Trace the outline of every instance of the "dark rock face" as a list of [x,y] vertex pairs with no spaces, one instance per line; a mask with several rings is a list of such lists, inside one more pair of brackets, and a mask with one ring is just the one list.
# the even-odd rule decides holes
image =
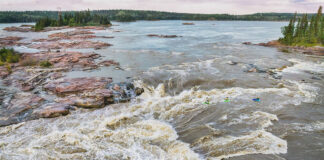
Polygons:
[[151,37],[165,38],[176,38],[180,36],[175,35],[160,35],[154,34],[150,34],[146,36]]
[[243,71],[246,72],[253,72],[262,73],[266,73],[266,70],[261,69],[255,65],[253,64],[249,64],[245,67],[248,68]]
[[133,84],[131,83],[111,83],[113,84],[108,84],[107,87],[110,90],[112,90],[113,96],[113,102],[116,103],[125,102],[129,101],[137,96],[141,95],[144,91],[142,88],[135,88]]

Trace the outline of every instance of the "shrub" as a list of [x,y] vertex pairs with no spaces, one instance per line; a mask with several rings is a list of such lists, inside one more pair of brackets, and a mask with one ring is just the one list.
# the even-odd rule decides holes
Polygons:
[[45,61],[40,62],[40,66],[46,68],[50,67],[53,65],[48,61],[47,60]]
[[12,73],[12,70],[11,65],[7,64],[6,66],[8,73]]
[[12,49],[9,49],[3,48],[1,49],[0,50],[0,61],[3,63],[7,62],[8,63],[15,63],[19,61],[20,57],[21,56]]

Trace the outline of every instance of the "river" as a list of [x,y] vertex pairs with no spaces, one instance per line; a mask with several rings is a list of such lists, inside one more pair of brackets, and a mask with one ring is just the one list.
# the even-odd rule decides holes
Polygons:
[[[194,21],[195,25],[182,25],[183,21],[140,21],[129,23],[113,22],[111,29],[94,31],[96,35],[115,36],[113,39],[95,39],[113,44],[113,46],[101,50],[85,49],[77,49],[83,52],[93,51],[102,55],[104,59],[112,59],[120,63],[122,69],[118,70],[111,67],[105,67],[90,71],[74,71],[66,73],[66,77],[112,77],[115,82],[122,82],[132,77],[136,85],[145,88],[145,93],[128,103],[115,104],[97,110],[78,109],[66,116],[49,119],[41,119],[29,121],[0,128],[0,159],[130,159],[135,160],[172,159],[218,159],[227,158],[231,160],[280,160],[285,159],[304,160],[318,160],[323,158],[324,148],[324,58],[296,53],[286,53],[274,48],[242,44],[242,42],[258,43],[278,39],[281,35],[281,28],[288,22],[228,21]],[[27,38],[22,41],[29,41],[34,38],[41,38],[57,31],[34,33],[5,32],[2,28],[19,24],[0,24],[0,37],[20,35]],[[247,72],[252,66],[264,71],[278,68],[275,76],[262,72]],[[177,38],[166,38],[148,37],[147,34],[177,35]],[[23,47],[15,47],[17,51],[33,53],[39,50]],[[259,97],[259,102],[252,101]]]

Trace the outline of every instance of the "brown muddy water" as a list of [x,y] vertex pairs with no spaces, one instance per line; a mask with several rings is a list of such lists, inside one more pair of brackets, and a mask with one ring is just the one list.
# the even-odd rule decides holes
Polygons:
[[[93,51],[102,55],[104,59],[112,59],[120,63],[122,69],[105,68],[89,71],[74,71],[66,73],[66,77],[112,77],[115,82],[125,81],[131,77],[136,85],[145,89],[145,93],[128,103],[114,104],[98,110],[77,109],[69,115],[62,117],[29,121],[0,128],[0,159],[9,160],[18,159],[126,159],[139,160],[168,159],[172,160],[185,159],[200,159],[261,160],[319,160],[324,158],[324,61],[323,57],[308,56],[297,53],[283,53],[274,48],[241,45],[246,41],[257,43],[276,39],[281,36],[279,29],[287,23],[281,22],[247,22],[199,21],[191,26],[182,26],[183,21],[160,21],[154,22],[141,21],[132,23],[113,23],[120,25],[104,31],[94,31],[97,35],[114,36],[114,39],[95,39],[113,44],[112,47],[99,50],[85,49],[77,50],[84,52]],[[1,30],[0,37],[17,35],[27,37],[23,41],[45,37],[50,33],[63,31],[52,31],[48,33],[22,33],[8,32]],[[145,36],[149,34],[177,35],[182,37],[167,39]],[[22,47],[14,47],[21,52],[37,52],[38,50]],[[8,26],[21,24],[1,24],[0,28]],[[255,67],[258,72],[247,72]],[[253,101],[254,98],[260,98],[260,102]],[[267,74],[271,70],[274,74]]]

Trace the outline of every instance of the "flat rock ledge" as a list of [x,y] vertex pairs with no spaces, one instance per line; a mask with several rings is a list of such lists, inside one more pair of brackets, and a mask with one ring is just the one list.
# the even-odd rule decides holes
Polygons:
[[[0,89],[0,96],[2,108],[0,111],[0,127],[41,118],[52,118],[67,115],[73,110],[77,109],[77,107],[86,108],[99,108],[104,107],[110,104],[125,102],[127,102],[143,93],[143,89],[134,87],[133,83],[112,83],[112,78],[100,77],[92,77],[90,78],[85,77],[81,78],[63,78],[51,81],[44,85],[42,91],[35,92],[26,92],[10,93]],[[38,93],[42,92],[42,94]]]

